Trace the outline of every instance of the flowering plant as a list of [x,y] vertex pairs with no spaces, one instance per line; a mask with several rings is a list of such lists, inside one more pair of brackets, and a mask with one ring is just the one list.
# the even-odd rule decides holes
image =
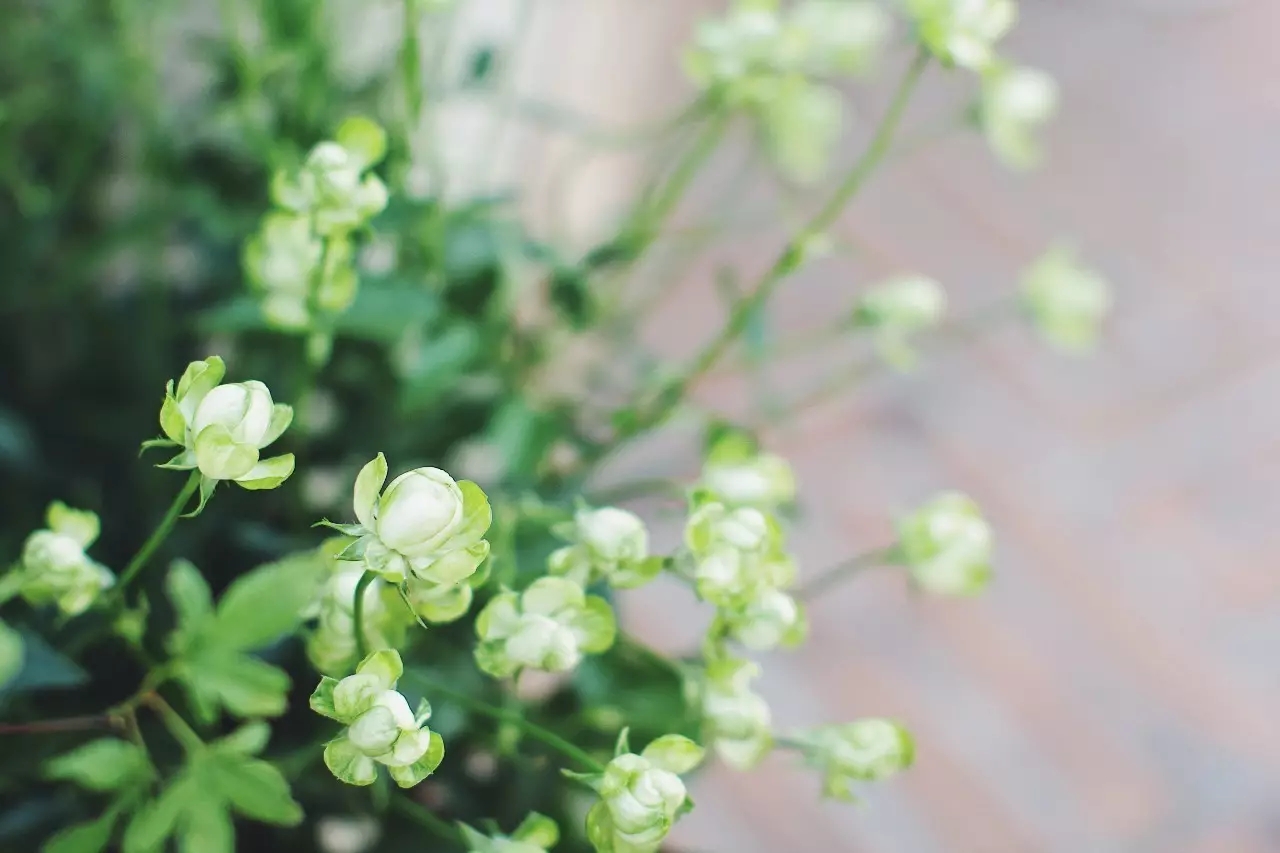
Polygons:
[[[463,186],[438,144],[440,108],[460,91],[511,108],[507,57],[492,43],[475,47],[460,72],[441,38],[464,0],[408,0],[388,65],[355,75],[344,29],[317,0],[222,4],[222,34],[185,37],[181,1],[159,11],[116,3],[110,39],[91,5],[32,0],[0,15],[0,73],[32,85],[0,111],[0,207],[18,210],[0,237],[8,271],[0,293],[0,791],[0,848],[65,853],[264,850],[656,853],[672,844],[698,768],[715,759],[744,772],[783,751],[815,771],[817,789],[842,800],[912,764],[911,720],[818,721],[794,732],[775,723],[757,652],[792,649],[807,640],[806,600],[868,566],[897,567],[916,590],[945,596],[977,594],[991,581],[994,533],[973,499],[947,491],[899,514],[895,537],[826,570],[804,566],[792,509],[806,498],[786,458],[759,445],[757,424],[708,418],[700,473],[686,481],[606,483],[605,463],[682,414],[692,389],[755,331],[773,295],[803,267],[818,265],[832,225],[899,142],[907,103],[925,72],[956,75],[973,91],[963,113],[1004,164],[1028,169],[1041,159],[1036,135],[1058,104],[1052,79],[1009,61],[1000,43],[1017,18],[1013,0],[738,0],[689,31],[690,104],[659,135],[675,152],[605,238],[584,253],[545,239],[498,194]],[[632,285],[706,163],[737,125],[748,129],[780,179],[823,197],[757,276],[737,287],[726,319],[687,362],[657,366],[636,342],[634,305],[616,295]],[[867,369],[904,369],[969,336],[971,320],[948,318],[945,270],[911,271],[852,291],[831,335],[871,345]],[[1111,301],[1106,282],[1060,245],[1035,262],[987,317],[1028,319],[1049,342],[1074,353],[1094,343]],[[626,596],[661,577],[708,607],[700,645],[677,659],[655,652],[627,627]],[[598,366],[648,365],[602,392],[587,380],[560,387],[574,343],[596,345]],[[630,498],[679,494],[684,536],[664,542]],[[882,116],[852,115],[842,87],[873,85],[898,78]],[[845,126],[867,127],[868,145],[841,174],[832,160]],[[777,406],[785,417],[847,386],[839,378]],[[193,94],[166,72],[176,52],[184,71],[212,84]]]

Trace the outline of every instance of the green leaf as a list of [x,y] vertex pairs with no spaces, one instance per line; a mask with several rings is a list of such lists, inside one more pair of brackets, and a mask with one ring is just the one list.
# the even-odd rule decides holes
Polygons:
[[122,845],[122,853],[155,853],[160,850],[165,839],[172,833],[185,806],[185,800],[190,790],[180,779],[164,791],[158,799],[145,804],[136,812],[126,828]]
[[229,735],[217,741],[212,747],[218,751],[247,757],[257,755],[266,747],[271,735],[270,725],[262,721],[253,721],[242,726]]
[[22,644],[23,664],[21,670],[6,684],[0,687],[0,696],[13,695],[30,691],[49,689],[63,689],[81,686],[89,680],[88,674],[78,665],[55,650],[39,635],[19,627],[18,632]]
[[322,579],[322,568],[317,561],[282,560],[264,565],[240,577],[224,593],[219,600],[212,632],[221,647],[244,650],[264,647],[283,635],[293,632],[302,621],[302,611],[314,600]]
[[265,761],[228,755],[209,759],[211,763],[208,773],[214,781],[219,795],[241,814],[252,819],[276,825],[295,826],[303,820],[303,809],[292,797],[288,783],[279,770]]
[[110,809],[95,820],[67,827],[45,842],[42,848],[42,853],[101,853],[108,845],[119,814],[118,809]]
[[235,853],[235,832],[231,818],[221,802],[210,795],[193,802],[185,812],[185,818],[179,828],[179,853]]
[[179,627],[185,632],[195,632],[212,610],[212,594],[201,573],[191,562],[184,560],[175,560],[171,565],[166,580],[166,590],[176,612]]
[[279,668],[242,654],[228,653],[203,655],[190,662],[195,673],[188,677],[188,684],[194,679],[199,690],[213,695],[230,712],[241,717],[275,717],[285,711],[290,681],[288,674]]
[[129,742],[112,738],[103,738],[88,743],[46,763],[46,777],[55,780],[68,781],[93,791],[114,791],[148,778],[151,772],[150,763],[144,750]]

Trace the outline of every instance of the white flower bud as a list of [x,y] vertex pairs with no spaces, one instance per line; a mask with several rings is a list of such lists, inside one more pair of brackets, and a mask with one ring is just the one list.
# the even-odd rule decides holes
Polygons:
[[629,511],[613,507],[605,507],[597,509],[583,509],[576,512],[571,534],[563,534],[576,544],[558,550],[550,556],[548,566],[552,574],[565,576],[584,587],[599,577],[617,588],[635,588],[651,580],[662,571],[662,558],[648,556],[648,533],[642,520]]
[[761,651],[773,649],[780,645],[793,646],[801,642],[807,629],[802,608],[793,597],[778,589],[764,588],[758,591],[753,599],[744,606],[732,611],[723,611],[721,615],[728,627],[730,635],[749,648]]
[[824,792],[827,796],[851,800],[850,781],[874,781],[894,774],[910,766],[914,759],[914,744],[910,735],[902,726],[891,720],[872,718],[845,724],[825,726],[801,735],[796,739],[805,744],[806,757],[824,773]]
[[907,11],[915,20],[918,34],[923,44],[943,62],[974,70],[982,70],[993,60],[995,44],[1009,32],[1017,18],[1017,8],[1013,0],[906,0]]
[[791,502],[795,496],[795,478],[790,466],[782,457],[772,454],[757,454],[744,459],[720,461],[710,458],[702,470],[701,484],[725,504],[769,510]]
[[1071,252],[1064,247],[1056,247],[1049,250],[1022,275],[1022,304],[1041,334],[1051,343],[1067,351],[1086,351],[1095,344],[1103,321],[1111,309],[1112,300],[1109,286],[1101,275],[1080,265]]
[[378,502],[375,531],[380,541],[388,548],[407,556],[433,553],[461,525],[464,509],[464,497],[456,482],[443,470],[427,467],[408,472],[393,480]]
[[1029,169],[1039,164],[1040,152],[1034,134],[1052,118],[1057,109],[1058,93],[1057,83],[1047,73],[1034,69],[994,65],[983,74],[982,100],[980,106],[980,118],[985,135],[994,153],[1010,168]]
[[97,516],[90,512],[74,510],[59,502],[54,502],[48,509],[45,517],[50,528],[32,532],[24,544],[20,568],[16,581],[18,593],[32,605],[55,603],[65,615],[77,615],[88,609],[104,591],[115,583],[112,572],[86,555],[85,548],[97,538],[99,527]]
[[587,834],[598,850],[627,851],[631,853],[651,853],[659,849],[687,798],[687,791],[678,774],[690,771],[702,758],[702,749],[682,736],[668,735],[654,741],[642,754],[622,753],[611,760],[596,784],[601,799],[587,816]]
[[615,617],[607,602],[597,596],[587,596],[575,582],[559,577],[541,577],[521,594],[506,591],[493,598],[477,618],[476,631],[480,641],[475,651],[477,663],[481,669],[496,677],[508,677],[526,668],[552,672],[568,671],[578,664],[583,654],[598,654],[612,645],[616,632]]
[[234,442],[259,448],[269,429],[274,404],[270,392],[263,383],[255,381],[218,386],[210,391],[200,403],[193,416],[192,429],[197,435],[208,427],[216,425],[226,428]]
[[934,498],[900,521],[898,550],[903,561],[910,569],[914,581],[924,590],[945,595],[969,595],[981,591],[990,580],[993,535],[977,504],[966,496],[955,493],[945,493]]
[[702,691],[701,705],[704,727],[714,749],[726,763],[738,769],[748,769],[758,763],[773,745],[771,730],[772,721],[770,710],[763,698],[751,691],[749,682],[760,674],[759,666],[751,661],[723,658],[709,663]]

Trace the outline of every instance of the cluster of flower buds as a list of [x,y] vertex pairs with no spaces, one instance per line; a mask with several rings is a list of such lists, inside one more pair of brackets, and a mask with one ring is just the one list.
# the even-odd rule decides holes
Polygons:
[[488,557],[490,545],[484,537],[493,518],[486,494],[472,481],[456,481],[440,468],[422,467],[400,475],[383,489],[389,471],[384,455],[378,454],[358,474],[353,495],[357,524],[325,524],[355,539],[338,556],[339,560],[357,562],[389,583],[403,588],[418,615],[431,622],[449,622],[461,617],[470,608],[474,587],[486,579],[478,570]]
[[796,180],[813,180],[821,175],[842,126],[842,99],[837,89],[823,80],[868,69],[891,27],[888,15],[875,3],[838,0],[807,0],[783,10],[777,0],[742,0],[725,17],[702,23],[685,63],[692,78],[713,98],[727,107],[746,111],[756,122],[768,148],[782,170]]
[[923,590],[941,595],[971,595],[982,591],[990,581],[993,535],[978,506],[970,497],[956,493],[943,493],[931,499],[899,522],[898,529],[899,540],[893,554],[907,566],[915,583]]
[[310,698],[310,706],[315,712],[344,724],[345,729],[325,746],[324,761],[338,780],[354,785],[371,785],[376,779],[378,765],[385,766],[393,780],[401,787],[412,787],[432,773],[443,759],[444,745],[440,736],[424,726],[431,713],[425,701],[416,714],[410,709],[407,699],[395,687],[404,670],[401,658],[395,650],[381,650],[371,654],[360,663],[354,674],[339,680],[325,676]]
[[823,726],[790,738],[799,745],[807,761],[823,773],[825,796],[849,801],[852,797],[850,782],[879,780],[909,767],[914,759],[914,745],[910,734],[897,723],[887,719],[871,718],[848,723]]
[[807,628],[801,606],[786,590],[795,582],[795,564],[782,548],[782,529],[773,515],[752,507],[731,508],[715,500],[703,500],[695,493],[695,507],[686,524],[685,544],[691,564],[691,574],[700,598],[717,606],[717,617],[711,631],[711,638],[728,636],[753,649],[766,650],[782,645],[792,646],[803,640]]
[[703,738],[722,760],[732,767],[743,770],[753,768],[773,747],[771,712],[765,699],[751,690],[750,682],[761,674],[759,665],[752,661],[726,656],[712,656],[697,679],[690,680],[690,688],[701,714]]
[[616,621],[612,608],[603,598],[586,594],[578,584],[568,578],[545,576],[535,581],[520,594],[506,589],[494,597],[479,614],[475,626],[479,641],[474,652],[479,668],[495,677],[510,677],[526,669],[563,673],[577,666],[584,654],[599,654],[612,646],[616,635]]
[[648,532],[642,520],[632,512],[614,507],[603,507],[597,509],[581,508],[575,514],[573,521],[557,528],[557,532],[573,544],[554,551],[549,558],[548,569],[554,575],[567,577],[585,588],[599,579],[617,588],[636,588],[652,580],[662,571],[664,559],[649,555]]
[[293,410],[289,405],[275,403],[269,390],[263,383],[254,380],[238,383],[220,384],[225,375],[225,366],[221,358],[212,356],[204,360],[191,362],[175,387],[171,380],[167,385],[159,420],[165,438],[149,442],[143,446],[181,448],[176,456],[158,467],[180,470],[198,469],[202,477],[201,506],[219,481],[230,480],[249,490],[275,489],[294,472],[294,455],[288,454],[262,460],[260,451],[276,441],[292,422]]
[[750,507],[765,511],[771,511],[792,503],[796,494],[795,478],[789,463],[779,455],[761,452],[754,441],[742,433],[730,431],[718,437],[708,449],[699,482],[699,488],[719,502],[731,507]]
[[[327,563],[331,572],[306,616],[316,618],[316,625],[308,636],[306,650],[309,659],[320,673],[338,676],[350,673],[359,653],[354,627],[354,606],[356,589],[365,570],[362,565],[336,560],[336,555],[348,543],[343,537],[333,537],[318,549],[317,557]],[[395,587],[378,578],[365,586],[362,595],[362,625],[366,649],[377,650],[402,648],[405,642],[407,630],[413,623],[413,616],[401,600]]]
[[1022,280],[1022,306],[1042,336],[1052,344],[1068,351],[1085,351],[1096,343],[1103,321],[1111,309],[1112,299],[1110,287],[1100,274],[1082,266],[1067,248],[1060,246],[1050,249],[1024,272]]
[[598,853],[655,853],[661,846],[678,816],[690,808],[686,787],[679,775],[693,770],[702,760],[705,751],[695,743],[681,735],[665,735],[652,742],[639,754],[630,753],[624,730],[614,757],[602,773],[580,778],[596,790],[601,798],[587,814],[586,825],[588,838]]
[[24,545],[20,563],[0,581],[0,602],[14,595],[21,595],[31,605],[55,604],[64,615],[73,616],[84,612],[97,600],[102,592],[114,584],[115,578],[111,571],[88,556],[85,550],[98,538],[100,527],[98,517],[93,512],[73,509],[60,502],[53,502],[46,511],[47,528],[30,533]]
[[944,64],[980,71],[987,67],[995,58],[995,45],[1012,29],[1017,17],[1017,9],[1014,0],[906,0],[907,11],[914,20],[920,42]]
[[920,275],[904,275],[881,283],[869,289],[856,303],[853,314],[854,326],[875,330],[881,356],[891,365],[904,370],[915,363],[916,354],[911,345],[911,336],[937,326],[941,322],[946,306],[945,292],[936,280]]
[[511,835],[486,835],[465,824],[458,824],[464,843],[470,853],[545,853],[558,843],[560,835],[558,825],[551,819],[536,812],[528,815]]
[[261,294],[264,317],[278,328],[296,330],[312,329],[320,318],[334,316],[349,307],[357,292],[352,235],[387,206],[388,192],[380,177],[368,171],[382,160],[386,152],[386,133],[377,124],[364,117],[350,117],[339,126],[334,140],[317,143],[297,172],[279,172],[272,178],[272,197],[279,209],[266,215],[258,232],[245,245],[243,263],[249,281]]

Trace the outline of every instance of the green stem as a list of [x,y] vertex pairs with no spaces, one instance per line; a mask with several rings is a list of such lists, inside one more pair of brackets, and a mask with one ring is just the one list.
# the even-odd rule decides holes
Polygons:
[[799,599],[811,599],[854,575],[869,569],[889,563],[893,552],[893,545],[861,554],[846,560],[821,572],[811,580],[795,590],[795,597]]
[[446,697],[473,712],[514,726],[529,736],[549,746],[593,772],[603,772],[606,766],[584,750],[554,733],[526,719],[520,711],[500,708],[448,687],[436,680],[417,672],[405,673],[405,679],[417,680],[426,691]]
[[655,191],[646,195],[632,221],[625,227],[620,241],[629,251],[631,258],[640,255],[656,237],[665,221],[671,214],[719,144],[728,127],[730,116],[728,111],[721,110],[713,113],[683,157],[679,160],[668,179]]
[[157,693],[152,692],[144,698],[143,703],[157,712],[165,726],[187,753],[197,752],[204,748],[204,742],[190,725]]
[[399,796],[391,799],[391,807],[400,814],[431,832],[443,840],[457,842],[463,841],[461,833],[450,824],[437,816],[427,808],[406,796]]
[[154,553],[169,535],[185,507],[200,485],[202,473],[197,469],[192,471],[186,483],[176,497],[157,527],[123,570],[115,587],[114,595],[120,596],[131,582],[145,566]]
[[362,662],[368,653],[368,646],[364,631],[364,601],[366,588],[377,578],[376,572],[366,571],[361,577],[357,583],[354,594],[353,607],[353,631],[355,639],[358,659]]
[[597,459],[631,438],[663,422],[679,404],[689,387],[711,369],[745,330],[782,281],[789,277],[802,264],[806,247],[830,227],[887,154],[907,104],[928,62],[929,54],[922,49],[906,71],[888,108],[868,146],[825,204],[791,240],[746,296],[735,305],[724,328],[698,355],[684,372],[672,379],[658,392],[651,407],[637,416],[627,428],[622,429],[611,445],[599,449]]

